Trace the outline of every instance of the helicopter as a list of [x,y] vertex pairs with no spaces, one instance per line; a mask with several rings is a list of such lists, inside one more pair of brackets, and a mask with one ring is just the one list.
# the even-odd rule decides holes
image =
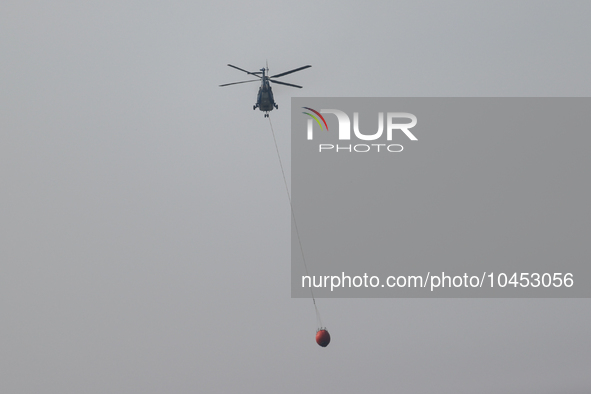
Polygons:
[[274,101],[272,90],[269,82],[298,88],[302,88],[302,86],[283,82],[271,79],[272,78],[277,78],[305,69],[311,67],[311,65],[304,66],[271,76],[267,76],[269,69],[267,64],[266,68],[262,68],[258,71],[254,72],[250,72],[230,64],[228,66],[239,70],[259,78],[251,80],[218,85],[221,87],[250,82],[261,81],[261,85],[257,97],[257,101],[255,105],[253,105],[253,110],[259,109],[265,113],[264,117],[269,117],[269,111],[273,111],[273,108],[278,109],[278,105]]

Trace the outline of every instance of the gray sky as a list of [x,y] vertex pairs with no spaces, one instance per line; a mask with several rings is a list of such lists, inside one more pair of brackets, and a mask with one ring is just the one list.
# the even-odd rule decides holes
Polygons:
[[489,393],[588,393],[591,389],[590,301],[586,299],[490,300],[322,299],[317,302],[334,341],[324,350],[314,343],[315,315],[310,300],[290,299],[290,213],[268,123],[260,111],[252,111],[257,89],[256,83],[219,88],[219,84],[248,79],[226,63],[255,71],[268,61],[272,74],[311,63],[313,68],[282,78],[305,88],[273,87],[280,109],[271,115],[288,172],[290,152],[289,108],[291,96],[590,96],[591,90],[588,16],[591,12],[588,2],[416,2],[214,2],[98,1],[72,2],[4,1],[0,15],[0,131],[1,217],[0,274],[0,391],[8,393],[314,392]]

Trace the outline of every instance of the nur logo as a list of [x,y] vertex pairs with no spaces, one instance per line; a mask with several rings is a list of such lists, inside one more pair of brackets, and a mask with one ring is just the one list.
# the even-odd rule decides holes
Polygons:
[[[328,126],[326,121],[322,114],[333,114],[337,117],[338,125],[338,140],[351,140],[351,122],[349,117],[345,112],[335,109],[322,109],[318,111],[308,107],[301,107],[311,112],[302,112],[311,117],[307,123],[307,140],[313,140],[313,119],[320,126],[321,130],[325,127],[328,132]],[[413,128],[417,123],[417,117],[411,113],[397,112],[388,112],[385,117],[386,121],[386,139],[390,142],[395,131],[400,131],[413,142],[418,140],[409,129]],[[359,129],[359,112],[353,112],[353,133],[357,139],[365,141],[373,141],[379,139],[384,134],[384,112],[378,112],[378,130],[372,134],[363,134]],[[402,152],[403,146],[398,144],[393,144],[386,146],[386,144],[358,144],[356,145],[340,146],[336,144],[336,152],[343,150],[359,152],[369,152],[374,146],[379,153],[381,147],[386,147],[389,152]],[[319,151],[335,149],[335,146],[331,144],[319,144]],[[401,119],[406,119],[407,123],[397,123]]]

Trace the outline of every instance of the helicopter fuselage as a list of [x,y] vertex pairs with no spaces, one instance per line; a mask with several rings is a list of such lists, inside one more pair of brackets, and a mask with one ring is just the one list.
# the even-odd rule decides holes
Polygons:
[[258,108],[265,113],[265,117],[268,117],[268,112],[272,111],[274,108],[278,108],[274,101],[272,89],[269,82],[269,78],[266,74],[266,69],[262,68],[260,71],[262,72],[261,83],[257,97],[257,101],[253,108],[254,111]]
[[272,89],[267,81],[263,80],[257,96],[257,102],[256,106],[263,112],[268,112],[273,110],[275,104]]

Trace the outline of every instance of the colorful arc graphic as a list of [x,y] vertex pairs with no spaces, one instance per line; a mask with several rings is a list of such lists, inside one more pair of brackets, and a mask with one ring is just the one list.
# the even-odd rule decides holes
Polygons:
[[302,113],[310,116],[318,123],[322,130],[322,127],[323,129],[322,125],[317,117],[307,112],[302,112]]
[[[326,122],[323,116],[317,111],[311,108],[307,107],[301,107],[308,110],[309,110],[313,112],[321,118],[326,128],[328,132],[328,127]],[[321,128],[322,130],[322,125],[318,119],[313,115],[309,113],[305,112],[303,112],[303,113],[308,115],[315,119]]]

